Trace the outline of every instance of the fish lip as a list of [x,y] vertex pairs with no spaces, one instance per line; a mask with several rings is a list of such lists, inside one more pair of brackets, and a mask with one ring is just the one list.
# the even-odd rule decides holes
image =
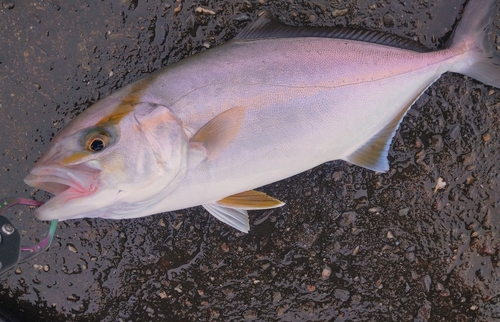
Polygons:
[[50,192],[55,195],[49,202],[53,203],[57,199],[61,201],[68,201],[77,198],[87,196],[96,192],[97,188],[96,179],[99,171],[88,167],[80,166],[65,167],[63,168],[55,166],[35,166],[24,180],[26,184],[32,187]]

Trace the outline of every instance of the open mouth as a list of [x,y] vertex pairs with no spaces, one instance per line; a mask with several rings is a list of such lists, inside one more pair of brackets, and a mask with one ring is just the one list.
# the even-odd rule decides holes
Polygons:
[[78,169],[73,167],[69,168],[61,168],[50,166],[45,166],[41,167],[35,167],[25,179],[24,182],[30,186],[52,193],[62,201],[67,201],[72,199],[90,195],[96,191],[96,170],[90,169]]

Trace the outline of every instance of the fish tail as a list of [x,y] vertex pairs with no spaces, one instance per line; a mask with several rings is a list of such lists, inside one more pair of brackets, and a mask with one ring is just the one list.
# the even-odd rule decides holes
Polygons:
[[492,13],[494,13],[497,0],[470,0],[466,6],[462,18],[446,46],[451,49],[466,46],[468,53],[465,60],[453,67],[451,71],[460,73],[473,78],[485,84],[500,88],[500,55],[496,50],[493,37],[490,37],[490,29]]

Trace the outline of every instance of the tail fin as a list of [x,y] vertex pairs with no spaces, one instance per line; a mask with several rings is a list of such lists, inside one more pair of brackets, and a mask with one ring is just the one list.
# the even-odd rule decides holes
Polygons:
[[470,51],[469,61],[464,64],[460,64],[454,71],[471,77],[489,85],[500,88],[500,53],[496,51],[493,40],[489,40],[489,36],[490,19],[494,11],[497,0],[470,0],[466,6],[463,16],[447,45],[449,47],[461,46],[465,43]]

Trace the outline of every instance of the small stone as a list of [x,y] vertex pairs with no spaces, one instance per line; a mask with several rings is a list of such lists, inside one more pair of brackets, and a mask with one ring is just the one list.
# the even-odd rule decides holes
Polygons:
[[274,303],[279,302],[282,298],[281,293],[279,292],[274,292],[273,295],[273,301]]
[[165,299],[167,296],[166,292],[164,291],[163,291],[158,294],[161,299]]
[[227,252],[229,251],[229,248],[226,243],[223,243],[221,246],[222,251]]
[[387,234],[387,238],[389,239],[393,239],[394,237],[393,233],[390,231],[388,231]]
[[406,208],[399,210],[399,214],[400,216],[404,216],[408,215],[409,211],[409,208]]
[[473,305],[469,308],[474,311],[478,309],[478,306],[477,305]]
[[332,272],[330,267],[327,266],[323,269],[322,274],[322,278],[325,279],[329,278],[331,274],[331,272]]
[[317,288],[313,285],[307,285],[307,290],[310,292],[314,292],[316,289]]
[[47,272],[50,270],[50,266],[48,265],[44,265],[43,269],[46,273]]
[[491,138],[489,133],[487,133],[482,136],[484,137],[482,137],[484,142],[488,142]]
[[175,9],[174,7],[174,12],[177,13],[179,13],[182,9],[182,3],[179,3],[177,7]]
[[350,297],[350,293],[348,290],[340,289],[335,289],[334,292],[334,296],[338,299],[344,302],[348,301]]
[[216,14],[215,11],[208,9],[200,7],[199,7],[195,9],[195,13],[199,14],[203,14],[214,15]]
[[424,286],[424,290],[428,293],[430,291],[431,283],[432,281],[430,276],[429,275],[425,275],[422,279],[422,285]]
[[335,17],[344,16],[348,13],[348,9],[336,9],[332,11],[332,17],[337,18]]
[[357,255],[359,251],[360,247],[361,246],[357,246],[352,252],[352,255]]
[[22,274],[22,270],[19,266],[17,269],[16,267],[15,274],[20,275],[18,274]]
[[40,85],[36,83],[34,85],[37,90],[40,90],[41,89],[41,85]]
[[78,252],[77,248],[73,245],[72,244],[68,244],[67,246],[68,250],[74,253],[77,253]]
[[394,18],[390,13],[386,13],[383,17],[383,20],[384,26],[389,28],[394,26]]
[[445,188],[447,184],[443,179],[444,178],[439,177],[437,180],[436,185],[434,189],[434,193],[438,192],[436,191],[444,188]]
[[251,19],[251,17],[249,15],[244,13],[245,14],[241,14],[234,18],[234,20],[239,22],[250,21]]
[[474,163],[476,159],[474,154],[473,153],[469,153],[464,155],[461,157],[462,164],[465,166],[470,165]]
[[429,320],[431,316],[431,304],[429,301],[425,300],[423,306],[419,308],[417,315],[414,320],[415,321],[429,321]]
[[357,303],[361,302],[361,296],[357,294],[355,295],[354,295],[351,297],[352,301]]
[[2,7],[3,5],[3,8],[10,10],[14,8],[15,6],[15,4],[11,2],[3,2]]

